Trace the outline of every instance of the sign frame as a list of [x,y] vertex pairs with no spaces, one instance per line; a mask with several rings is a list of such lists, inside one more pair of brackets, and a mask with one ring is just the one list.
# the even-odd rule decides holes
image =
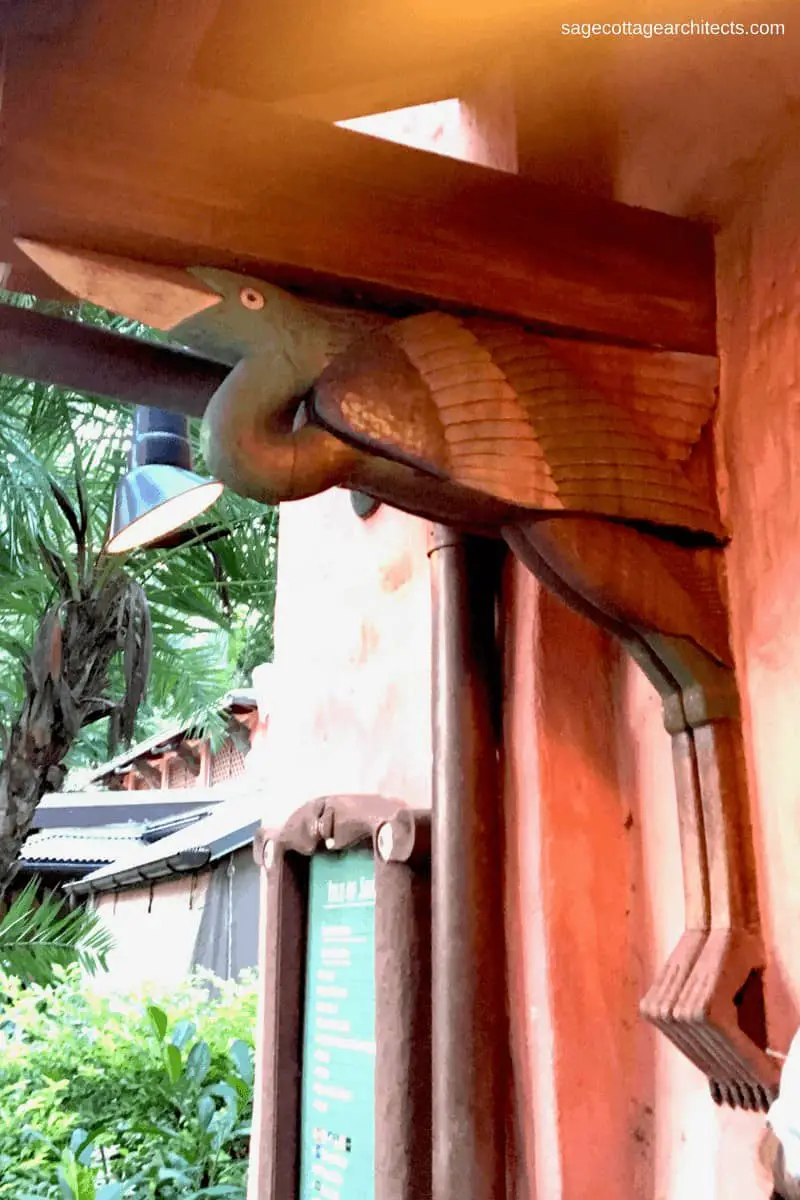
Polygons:
[[258,1139],[257,1155],[250,1154],[255,1176],[249,1191],[250,1200],[297,1200],[300,1183],[300,1134],[310,858],[317,853],[372,847],[375,869],[375,1200],[429,1200],[432,1183],[431,1108],[431,812],[409,808],[404,802],[375,795],[332,795],[315,799],[294,812],[280,830],[260,829],[253,850],[265,873],[266,918],[263,932],[260,1030],[261,1078],[253,1136]]

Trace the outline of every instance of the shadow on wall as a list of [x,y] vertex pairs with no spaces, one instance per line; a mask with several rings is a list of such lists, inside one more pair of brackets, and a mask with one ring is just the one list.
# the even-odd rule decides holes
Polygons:
[[254,861],[252,843],[218,863],[212,870],[205,894],[203,909],[192,958],[192,965],[209,969],[220,979],[236,979],[243,969],[255,969],[258,962],[259,899],[260,895],[260,866]]

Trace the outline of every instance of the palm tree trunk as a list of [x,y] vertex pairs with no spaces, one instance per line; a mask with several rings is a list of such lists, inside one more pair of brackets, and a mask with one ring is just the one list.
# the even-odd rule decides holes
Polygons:
[[[117,570],[105,579],[99,571],[91,570],[84,581],[84,591],[78,600],[69,599],[66,585],[62,589],[62,601],[49,609],[42,619],[25,670],[25,701],[9,736],[6,754],[0,768],[0,895],[6,889],[15,872],[19,853],[33,823],[35,811],[43,795],[61,786],[65,773],[63,762],[83,727],[105,716],[116,716],[123,741],[131,741],[136,713],[144,693],[149,669],[151,638],[150,618],[145,595],[139,584]],[[124,692],[118,701],[108,698],[110,666],[116,655],[123,658]],[[49,555],[56,571],[64,571],[53,553]]]
[[52,686],[49,679],[43,688],[29,693],[19,717],[12,728],[5,756],[0,767],[0,892],[5,891],[15,871],[20,850],[32,826],[36,809],[44,794],[59,787],[65,774],[62,764],[72,741],[57,719],[52,698]]

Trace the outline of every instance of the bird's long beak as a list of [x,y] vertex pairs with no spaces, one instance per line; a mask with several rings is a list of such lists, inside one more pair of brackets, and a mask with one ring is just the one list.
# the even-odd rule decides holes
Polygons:
[[19,237],[15,242],[16,246],[46,274],[67,291],[79,298],[155,328],[166,332],[220,302],[220,295],[188,270],[139,263],[128,259],[55,246]]

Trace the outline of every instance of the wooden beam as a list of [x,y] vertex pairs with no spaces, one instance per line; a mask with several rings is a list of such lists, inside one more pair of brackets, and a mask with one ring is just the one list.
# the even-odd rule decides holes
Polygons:
[[163,784],[163,773],[160,768],[153,765],[144,759],[136,759],[131,764],[131,770],[152,788],[161,788]]
[[176,753],[179,760],[184,763],[191,775],[197,778],[200,774],[202,763],[201,754],[188,743],[182,740],[177,747]]
[[[651,22],[680,21],[698,17],[696,0],[672,0],[668,19],[660,0],[573,0],[568,9],[554,0],[336,0],[335,6],[324,0],[296,0],[282,4],[267,4],[262,0],[225,0],[208,22],[194,62],[193,79],[202,86],[220,88],[248,98],[277,101],[315,91],[320,92],[402,78],[424,69],[446,73],[454,63],[470,61],[506,69],[516,57],[533,73],[543,60],[546,76],[553,77],[550,55],[567,43],[577,77],[589,39],[562,36],[561,23]],[[702,14],[708,21],[740,20],[743,0],[707,0]]]
[[605,339],[704,353],[715,350],[714,255],[711,229],[673,217],[557,191],[531,181],[384,142],[327,125],[275,113],[262,105],[215,93],[157,84],[143,88],[118,80],[62,71],[43,87],[40,80],[19,69],[9,75],[5,144],[0,165],[0,232],[176,265],[205,264],[247,269],[290,288],[340,302],[405,311],[434,305],[515,317],[548,328],[587,332]]
[[[416,54],[416,65],[389,63],[389,71],[368,69],[362,58],[348,64],[354,48],[348,44],[331,55],[328,17],[322,25],[328,50],[316,65],[310,58],[316,39],[316,30],[309,39],[307,5],[285,6],[281,11],[262,5],[257,15],[262,26],[274,25],[272,33],[259,41],[255,71],[243,68],[235,34],[241,18],[248,22],[250,14],[237,12],[235,2],[229,15],[230,0],[137,0],[135,22],[121,20],[117,0],[33,0],[0,0],[0,31],[21,35],[58,35],[57,50],[42,44],[39,36],[14,39],[12,59],[24,59],[49,79],[67,62],[72,69],[92,71],[99,60],[117,78],[129,78],[143,88],[156,79],[191,81],[197,85],[287,105],[287,111],[333,120],[457,95],[453,89],[475,63],[454,61],[451,50],[444,64]],[[265,53],[265,46],[277,46],[276,32],[281,40],[281,53]]]
[[433,62],[448,64],[477,54],[485,57],[536,29],[541,33],[542,17],[530,0],[458,0],[431,0],[415,3],[381,0],[337,0],[335,10],[318,0],[295,0],[293,4],[265,5],[262,0],[226,0],[208,26],[195,63],[194,77],[205,86],[222,86],[241,95],[267,100],[343,88],[355,82],[378,81],[431,67]]
[[13,59],[23,56],[33,64],[49,54],[48,47],[37,40],[43,35],[58,36],[58,44],[51,55],[50,70],[64,62],[83,70],[100,60],[116,73],[121,71],[128,75],[185,77],[191,68],[211,22],[224,0],[137,0],[135,21],[122,19],[118,0],[0,0],[0,30],[17,36],[10,50]]

